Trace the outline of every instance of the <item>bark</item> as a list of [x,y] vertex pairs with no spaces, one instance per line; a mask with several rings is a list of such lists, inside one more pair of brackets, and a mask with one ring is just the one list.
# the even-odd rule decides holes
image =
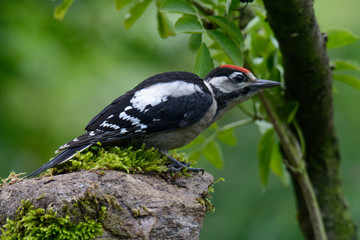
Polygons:
[[[287,100],[295,100],[299,102],[300,106],[296,116],[306,142],[306,153],[305,157],[308,173],[315,190],[321,210],[328,239],[356,239],[356,229],[350,217],[349,211],[344,199],[339,172],[339,164],[340,160],[337,139],[334,128],[333,117],[332,82],[328,56],[326,49],[326,38],[320,32],[313,10],[313,1],[307,0],[292,0],[288,1],[272,0],[264,0],[268,21],[279,43],[282,54],[285,73],[286,96]],[[313,239],[313,232],[303,196],[297,182],[293,180],[297,201],[299,222],[303,232],[307,239]]]
[[78,199],[91,197],[96,198],[96,202],[107,205],[106,218],[102,222],[104,229],[104,234],[98,239],[198,239],[203,219],[206,213],[206,206],[200,201],[208,191],[209,186],[213,183],[213,177],[207,173],[193,173],[192,177],[181,176],[175,179],[168,177],[156,175],[129,174],[117,171],[83,171],[68,174],[25,180],[0,188],[0,226],[4,225],[7,218],[13,219],[22,199],[32,199],[35,208],[45,208],[51,204],[60,216],[64,216],[64,211]]

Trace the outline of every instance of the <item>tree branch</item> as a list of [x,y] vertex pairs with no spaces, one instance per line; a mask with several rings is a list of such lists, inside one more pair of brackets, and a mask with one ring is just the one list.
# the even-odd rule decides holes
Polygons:
[[[328,238],[333,239],[352,239],[356,238],[355,226],[350,218],[341,187],[339,172],[339,156],[337,140],[334,128],[333,117],[332,86],[331,72],[329,66],[329,61],[326,50],[326,43],[319,29],[313,10],[313,0],[291,0],[287,1],[275,0],[263,0],[267,11],[267,18],[279,43],[283,58],[286,90],[286,99],[299,101],[299,107],[296,118],[303,133],[306,145],[306,164],[310,179],[314,187],[321,210]],[[309,220],[310,216],[306,208],[306,202],[298,184],[294,182],[299,212],[299,221],[303,231],[308,239],[312,239],[314,235]]]

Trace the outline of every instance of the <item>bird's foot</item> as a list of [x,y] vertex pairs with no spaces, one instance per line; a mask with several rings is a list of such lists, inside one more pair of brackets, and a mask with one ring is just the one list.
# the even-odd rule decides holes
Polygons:
[[167,159],[171,162],[168,166],[168,172],[181,172],[184,170],[196,172],[200,172],[204,173],[204,170],[201,168],[194,168],[188,167],[192,164],[190,163],[184,163],[179,161],[172,157],[168,155],[167,154]]

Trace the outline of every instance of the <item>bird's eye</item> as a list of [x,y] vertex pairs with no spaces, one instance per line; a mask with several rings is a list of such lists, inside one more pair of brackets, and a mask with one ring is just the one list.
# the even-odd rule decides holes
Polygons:
[[243,74],[239,74],[235,76],[234,77],[233,79],[237,82],[243,82],[245,80],[245,76]]

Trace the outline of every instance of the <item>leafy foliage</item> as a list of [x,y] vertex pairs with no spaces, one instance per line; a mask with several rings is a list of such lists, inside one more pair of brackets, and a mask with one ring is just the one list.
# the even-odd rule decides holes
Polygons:
[[276,137],[274,129],[270,128],[263,134],[259,142],[258,149],[258,157],[260,162],[259,165],[259,171],[261,182],[262,180],[263,185],[267,185],[268,181],[269,174],[270,168],[284,183],[288,183],[282,162],[282,157],[280,152],[279,143]]
[[344,83],[359,90],[360,90],[360,66],[359,64],[350,62],[337,60],[333,62],[334,68],[333,74],[333,78],[336,80]]
[[133,5],[132,5],[126,18],[124,22],[125,28],[129,29],[142,15],[146,9],[152,1],[153,0],[143,0],[139,1],[135,1]]
[[[199,48],[195,62],[194,72],[201,77],[205,77],[207,73],[211,71],[214,67],[213,61],[211,57],[210,52],[205,43],[202,43],[200,48]],[[191,35],[194,36],[198,36],[196,35]]]
[[164,1],[160,8],[160,11],[169,12],[180,13],[187,14],[196,15],[195,9],[193,7],[189,2],[180,0],[166,0],[168,1]]
[[62,4],[57,7],[56,8],[54,11],[54,17],[59,20],[62,20],[64,17],[67,11],[74,1],[75,0],[63,0]]
[[346,30],[342,29],[332,29],[327,32],[328,39],[327,46],[329,49],[334,48],[342,47],[355,42],[359,40],[359,37],[358,37]]
[[115,5],[117,10],[119,10],[123,8],[123,7],[127,5],[132,1],[130,0],[115,0]]
[[183,16],[176,21],[175,25],[175,29],[177,33],[202,33],[204,30],[201,25],[201,24],[196,17],[192,16]]

